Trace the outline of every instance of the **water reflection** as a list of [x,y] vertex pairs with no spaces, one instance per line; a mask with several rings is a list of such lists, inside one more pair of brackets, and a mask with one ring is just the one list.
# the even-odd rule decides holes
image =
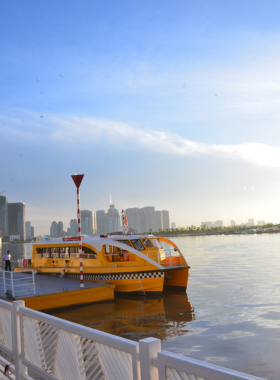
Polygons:
[[149,337],[154,337],[159,339],[163,342],[173,337],[185,335],[188,331],[188,323],[195,319],[194,311],[193,307],[188,298],[187,294],[180,294],[168,293],[157,299],[134,299],[116,298],[114,302],[110,303],[94,304],[76,308],[59,310],[54,310],[49,314],[77,323],[84,325],[109,333],[136,341]]

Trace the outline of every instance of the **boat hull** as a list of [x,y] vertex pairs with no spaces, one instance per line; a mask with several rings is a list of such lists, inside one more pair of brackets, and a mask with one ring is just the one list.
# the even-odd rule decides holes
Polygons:
[[177,290],[179,290],[186,291],[188,283],[189,273],[189,267],[184,267],[186,268],[172,268],[165,272],[164,285],[164,289]]

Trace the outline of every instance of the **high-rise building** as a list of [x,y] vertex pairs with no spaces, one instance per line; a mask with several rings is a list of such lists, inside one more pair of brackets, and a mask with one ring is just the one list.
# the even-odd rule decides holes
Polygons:
[[7,235],[20,235],[20,238],[23,242],[26,238],[25,221],[25,203],[21,203],[20,202],[16,203],[8,203],[3,207],[8,209],[6,214],[7,218],[5,223],[7,227],[8,225],[7,231]]
[[34,238],[35,237],[34,226],[31,226],[31,238]]
[[78,236],[78,223],[76,219],[71,219],[70,224],[70,236],[74,237]]
[[231,220],[231,227],[234,227],[236,224],[234,220]]
[[213,227],[223,227],[223,221],[222,220],[218,220],[213,223]]
[[26,221],[25,225],[26,231],[26,239],[31,239],[32,235],[31,228],[31,223],[30,221]]
[[84,234],[89,235],[93,235],[93,216],[92,211],[86,210],[82,210],[81,213],[81,233]]
[[254,226],[254,219],[248,219],[247,227],[248,226]]
[[58,229],[57,222],[55,221],[53,221],[50,228],[50,235],[53,239],[54,238],[58,237]]
[[168,230],[170,228],[169,215],[169,211],[165,210],[162,210],[161,213],[162,213],[162,217],[163,227],[161,227],[165,230]]
[[120,220],[120,215],[118,210],[116,209],[114,204],[112,203],[111,203],[107,214],[106,214],[108,221],[108,233],[116,232],[120,231],[121,227]]
[[64,237],[63,224],[62,220],[61,222],[60,220],[57,225],[57,237]]
[[0,236],[8,235],[6,223],[7,218],[7,214],[6,216],[8,210],[7,209],[6,204],[8,204],[8,197],[4,196],[0,196]]
[[[127,217],[128,223],[128,229],[132,229],[137,230],[142,233],[155,232],[164,229],[169,229],[169,211],[165,210],[161,211],[156,211],[154,206],[147,206],[142,208],[127,208],[125,211]],[[119,212],[115,207],[112,201],[110,201],[110,207],[107,213],[102,210],[96,211],[97,231],[98,235],[99,234],[121,231],[122,227],[121,218]]]
[[154,224],[153,221],[153,215],[155,212],[155,207],[153,206],[146,206],[140,209],[140,231],[148,233],[153,231]]
[[97,232],[97,222],[96,213],[94,212],[92,213],[93,221],[93,234],[96,234]]
[[104,234],[108,232],[106,229],[106,214],[104,210],[99,210],[97,211],[96,212],[97,231],[97,234]]
[[213,225],[212,221],[207,221],[209,222],[201,222],[201,227],[204,228],[205,226],[206,229],[210,229],[214,226]]
[[175,222],[171,222],[171,227],[172,229],[176,229],[176,223]]

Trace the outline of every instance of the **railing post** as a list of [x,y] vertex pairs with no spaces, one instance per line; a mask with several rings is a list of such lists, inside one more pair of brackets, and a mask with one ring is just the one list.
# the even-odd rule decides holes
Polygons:
[[141,379],[150,380],[154,380],[158,379],[158,371],[157,367],[153,364],[153,360],[157,359],[157,355],[161,350],[161,342],[159,339],[151,338],[147,338],[139,341],[140,367],[141,365]]
[[35,296],[35,275],[33,270],[32,271],[33,288],[33,293]]
[[5,295],[7,290],[6,288],[6,284],[5,271],[3,270],[2,272],[3,276],[3,280],[4,290]]
[[[15,294],[14,293],[14,289],[13,276],[13,272],[10,272],[11,282],[11,286],[12,296],[13,298]],[[14,273],[16,273],[15,271]]]
[[21,329],[20,320],[20,315],[19,310],[21,307],[25,307],[25,302],[21,300],[17,301],[12,302],[12,339],[13,345],[12,343],[14,357],[15,371],[15,377],[16,379],[20,379],[22,375],[27,374],[27,367],[23,365],[22,360],[22,338],[23,338]]

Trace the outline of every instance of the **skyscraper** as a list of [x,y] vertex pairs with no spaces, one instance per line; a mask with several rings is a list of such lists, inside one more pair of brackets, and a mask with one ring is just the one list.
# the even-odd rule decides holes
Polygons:
[[8,226],[8,230],[7,228],[8,235],[20,235],[20,238],[23,242],[26,238],[25,221],[25,203],[21,203],[17,202],[19,203],[9,203],[3,207],[8,209],[6,223]]
[[109,207],[107,215],[108,223],[108,233],[116,232],[120,231],[121,227],[120,226],[120,215],[118,210],[116,209],[114,203],[110,204],[110,209]]
[[64,235],[63,226],[63,222],[61,221],[59,221],[57,225],[57,237],[63,237]]
[[53,239],[54,238],[58,237],[58,229],[57,222],[55,221],[53,221],[50,228],[50,235]]
[[93,216],[92,211],[86,210],[82,210],[81,213],[81,233],[84,234],[89,235],[93,235]]
[[165,230],[170,228],[169,215],[169,211],[165,210],[163,210],[161,211],[162,215],[162,219],[163,227],[161,227]]
[[71,219],[70,224],[70,236],[76,237],[77,235],[78,237],[78,223],[76,219]]
[[31,239],[32,235],[31,230],[31,223],[30,221],[26,221],[25,225],[26,229],[26,239]]
[[4,196],[0,196],[0,236],[8,235],[6,223],[7,217],[7,211],[6,204],[8,204],[8,197]]
[[97,230],[97,234],[104,234],[108,232],[107,230],[106,232],[106,214],[104,210],[98,210],[97,212],[96,210],[96,214]]

